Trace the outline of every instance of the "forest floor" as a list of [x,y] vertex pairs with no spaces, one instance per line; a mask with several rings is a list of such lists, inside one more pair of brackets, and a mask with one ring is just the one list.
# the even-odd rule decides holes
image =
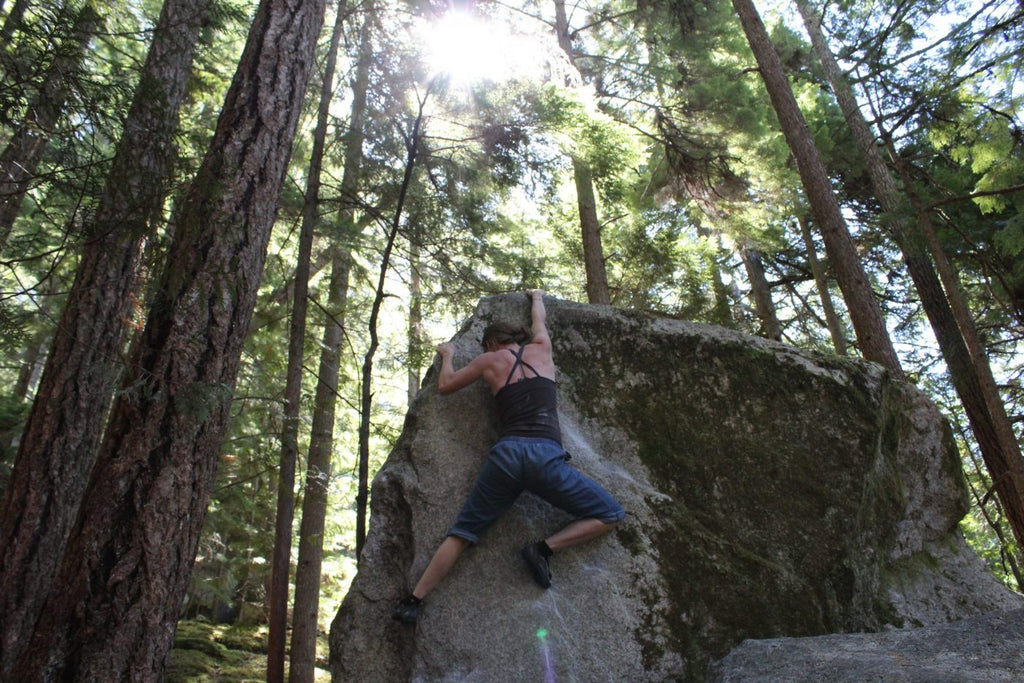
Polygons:
[[[165,678],[166,683],[258,682],[266,680],[266,663],[267,629],[266,625],[238,626],[214,624],[202,621],[179,621],[174,644]],[[318,644],[318,666],[315,679],[318,683],[331,681],[327,667],[327,638],[325,633]]]

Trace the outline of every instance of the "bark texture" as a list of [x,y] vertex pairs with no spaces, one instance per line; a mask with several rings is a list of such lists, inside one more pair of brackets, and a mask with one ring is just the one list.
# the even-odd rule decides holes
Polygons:
[[903,377],[903,372],[888,335],[884,320],[831,186],[826,170],[796,101],[782,65],[752,0],[733,0],[732,4],[740,20],[756,60],[785,137],[795,159],[804,189],[825,243],[839,286],[843,293],[861,351],[865,358],[879,363],[899,377]]
[[[585,160],[572,156],[572,163],[580,222],[587,295],[589,304],[610,304],[610,296],[599,221],[592,172]],[[554,0],[556,19],[556,32],[559,45],[571,63],[575,65],[575,55],[570,39],[568,22],[564,0]]]
[[323,0],[265,0],[260,4],[208,153],[174,221],[174,238],[166,269],[156,293],[147,324],[131,356],[123,393],[117,399],[83,502],[81,514],[62,561],[55,595],[49,602],[12,674],[12,680],[155,680],[162,674],[187,585],[218,459],[241,352],[252,310],[324,11]]
[[[287,634],[289,582],[295,501],[295,480],[297,467],[301,396],[308,307],[308,298],[312,248],[320,211],[320,188],[330,103],[332,99],[338,48],[344,23],[344,9],[339,6],[330,43],[322,82],[307,176],[294,282],[284,403],[284,417],[281,438],[281,451],[278,475],[278,490],[269,602],[269,626],[267,664],[267,682],[272,683],[283,682]],[[308,670],[308,678],[312,680],[313,661],[302,661],[299,669]]]
[[356,501],[356,555],[358,564],[366,538],[369,501],[370,415],[373,397],[372,388],[372,372],[375,354],[379,345],[378,322],[385,295],[385,288],[391,257],[401,224],[402,213],[405,207],[405,200],[411,184],[421,142],[421,132],[424,119],[424,106],[430,94],[429,88],[420,102],[417,115],[412,124],[412,129],[406,139],[407,156],[403,178],[399,191],[394,215],[392,219],[385,248],[382,255],[375,295],[371,308],[368,327],[370,343],[363,360],[360,407],[358,481]]
[[[299,542],[299,555],[296,569],[289,681],[313,683],[315,675],[316,640],[318,632],[318,604],[324,523],[330,479],[335,395],[337,390],[338,358],[342,332],[340,323],[330,317],[325,324],[307,466]],[[326,58],[308,179],[303,217],[303,232],[309,231],[311,246],[313,228],[319,214],[319,191],[330,105],[333,98],[337,57],[346,17],[343,7],[339,5]],[[286,551],[275,552],[275,590],[280,593],[272,606],[282,610],[277,619],[272,611],[272,628],[280,628],[278,645],[272,630],[270,641],[279,660],[273,667],[268,654],[268,677],[283,675],[284,655],[284,627],[286,622],[291,539],[290,531],[292,519],[289,515],[287,531],[283,528],[284,519],[278,518],[277,543],[282,543],[287,535]],[[329,315],[342,315],[348,284],[347,260],[342,268],[331,272],[328,308]],[[297,341],[298,292],[301,284],[303,300],[307,295],[309,253],[303,248],[302,255],[307,265],[305,273],[296,272],[296,306],[293,310],[293,341]],[[294,353],[298,361],[295,373],[301,381],[302,354],[300,344],[290,350],[289,365],[291,370]],[[298,389],[295,393],[294,419],[296,443],[298,428]],[[305,304],[302,305],[302,323],[305,328]],[[278,558],[289,560],[279,565]],[[298,281],[301,274],[305,281]]]
[[[80,69],[92,38],[102,23],[101,17],[91,3],[86,3],[78,12],[68,38],[57,47],[55,56],[35,98],[28,106],[26,119],[0,154],[0,251],[5,246],[39,166],[71,92],[71,79]],[[19,12],[25,9],[15,7]]]
[[806,248],[809,266],[812,272],[834,348],[838,355],[847,355],[847,345],[841,322],[831,296],[824,266],[818,257],[813,238],[806,218],[801,216],[799,220],[801,235]]
[[600,223],[597,212],[597,203],[592,174],[588,165],[580,159],[573,158],[572,162],[577,193],[577,201],[580,220],[588,302],[592,304],[610,304],[610,295],[603,249]]
[[340,349],[344,340],[344,312],[349,281],[349,254],[343,253],[332,268],[328,309],[330,317],[325,324],[312,422],[299,535],[288,680],[294,683],[314,681],[315,677],[317,638],[319,634],[319,603],[324,534],[329,488],[332,476],[333,434],[339,382]]
[[[821,63],[866,166],[876,195],[885,213],[885,223],[900,249],[949,371],[952,382],[963,405],[999,498],[1019,547],[1024,549],[1024,466],[1019,445],[967,307],[957,297],[960,287],[947,270],[945,290],[928,253],[926,238],[931,233],[927,212],[920,210],[917,225],[908,218],[911,198],[901,192],[883,157],[867,122],[861,113],[852,89],[831,52],[820,29],[820,16],[806,1],[800,0],[797,4],[817,57]],[[958,301],[957,316],[951,300]],[[922,236],[915,228],[919,225],[924,228]]]
[[747,246],[742,246],[741,255],[751,286],[751,296],[754,301],[756,314],[761,322],[761,333],[767,338],[776,341],[780,341],[782,337],[782,330],[771,295],[770,285],[767,280],[760,252]]
[[0,635],[0,678],[12,666],[50,593],[64,544],[75,520],[122,363],[143,240],[151,230],[150,217],[161,209],[175,152],[174,137],[196,43],[210,0],[169,0],[165,2],[105,188],[92,219],[82,227],[85,238],[76,277],[58,324],[0,511],[0,585],[0,613],[5,614]]

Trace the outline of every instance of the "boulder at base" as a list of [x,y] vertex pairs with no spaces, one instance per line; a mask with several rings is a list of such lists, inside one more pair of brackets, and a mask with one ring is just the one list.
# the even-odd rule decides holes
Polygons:
[[712,667],[709,683],[779,683],[785,681],[827,681],[831,683],[862,683],[866,681],[891,681],[929,683],[1018,683],[1024,679],[1024,608],[1008,612],[996,612],[947,624],[883,632],[745,641]]
[[[546,591],[533,584],[518,554],[523,544],[547,536],[571,519],[526,493],[425,601],[416,627],[391,621],[393,602],[410,591],[457,514],[497,433],[493,400],[482,382],[449,396],[438,395],[434,368],[410,409],[401,438],[373,482],[370,528],[359,571],[331,629],[331,669],[336,681],[637,681],[704,680],[710,665],[744,640],[884,630],[932,625],[1021,606],[1020,597],[998,584],[966,545],[957,527],[968,506],[966,487],[948,426],[924,394],[871,363],[812,353],[715,327],[546,298],[556,363],[564,444],[574,465],[610,490],[629,514],[613,533],[555,556],[552,588]],[[493,319],[529,324],[529,301],[521,293],[485,299],[454,340],[456,368],[480,353],[482,331]]]

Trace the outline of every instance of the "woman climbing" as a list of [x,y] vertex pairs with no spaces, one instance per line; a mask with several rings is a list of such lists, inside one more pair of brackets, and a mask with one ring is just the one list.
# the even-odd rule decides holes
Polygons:
[[552,583],[549,562],[552,554],[610,531],[626,514],[620,504],[603,488],[568,464],[569,456],[562,447],[556,402],[555,372],[542,289],[527,290],[531,303],[531,330],[499,322],[486,327],[483,338],[484,352],[460,370],[453,369],[453,346],[447,342],[436,347],[441,359],[439,392],[447,395],[484,378],[496,399],[501,423],[500,439],[494,445],[463,508],[410,595],[400,600],[393,610],[394,619],[414,624],[422,600],[446,576],[467,546],[477,543],[486,529],[509,508],[522,491],[530,491],[555,506],[575,516],[576,520],[550,537],[525,546],[520,552],[536,582],[545,589]]

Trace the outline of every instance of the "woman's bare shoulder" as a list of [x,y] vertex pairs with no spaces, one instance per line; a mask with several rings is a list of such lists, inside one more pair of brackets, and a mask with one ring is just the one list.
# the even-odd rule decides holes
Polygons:
[[550,344],[546,344],[531,343],[525,347],[523,355],[523,361],[536,369],[538,373],[553,380],[555,371],[552,350]]

